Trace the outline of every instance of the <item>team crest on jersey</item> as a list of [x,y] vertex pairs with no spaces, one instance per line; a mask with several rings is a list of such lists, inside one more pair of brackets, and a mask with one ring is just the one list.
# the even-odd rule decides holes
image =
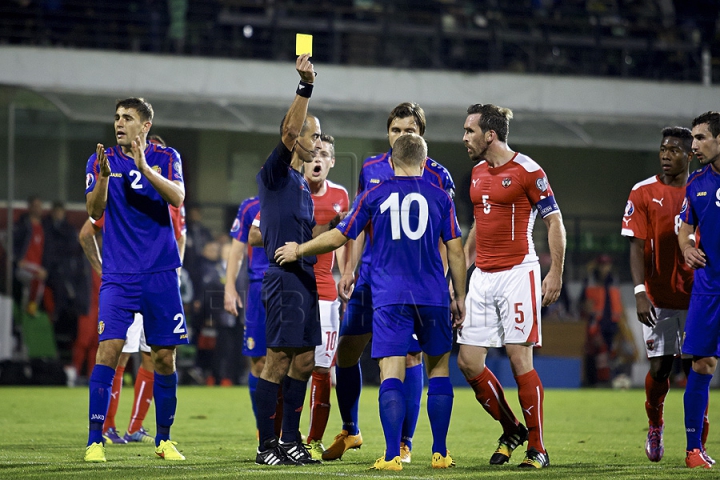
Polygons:
[[341,205],[337,203],[333,203],[332,207],[335,212],[338,213],[341,211]]
[[86,188],[89,188],[94,182],[94,176],[92,173],[88,173],[86,176]]
[[653,339],[651,339],[646,341],[646,347],[648,351],[654,351],[655,347],[655,343]]
[[541,177],[543,178],[538,178],[536,181],[536,185],[538,189],[542,192],[546,191],[548,188],[548,182],[547,177]]
[[161,174],[161,170],[160,166],[154,165],[156,166],[152,166],[152,170],[153,170],[159,174]]
[[688,205],[688,201],[686,196],[683,201],[680,212],[680,214],[684,214],[686,212]]
[[105,328],[105,324],[104,321],[99,321],[98,326],[98,334],[102,334],[103,333]]
[[502,183],[501,183],[504,188],[508,188],[511,185],[512,181],[510,177],[505,177],[507,178],[503,178]]
[[634,212],[634,205],[632,201],[628,200],[625,209],[624,216],[631,216]]
[[232,225],[231,232],[234,232],[232,233],[239,231],[240,227],[240,220],[236,218],[233,223]]
[[433,167],[437,167],[438,164],[436,162],[432,162],[431,165]]
[[253,338],[254,337],[248,337],[247,340],[247,347],[249,350],[253,350],[255,347],[255,342]]

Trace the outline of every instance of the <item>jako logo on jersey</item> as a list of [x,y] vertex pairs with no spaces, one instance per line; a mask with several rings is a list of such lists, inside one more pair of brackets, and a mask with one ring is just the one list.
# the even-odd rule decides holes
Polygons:
[[104,332],[105,326],[104,321],[99,321],[98,326],[98,334],[102,334]]
[[686,212],[688,206],[688,202],[687,198],[688,197],[684,198],[681,208],[680,214],[682,214]]
[[546,191],[548,188],[548,182],[546,177],[541,177],[543,178],[538,178],[536,181],[536,185],[538,189],[542,192]]
[[255,347],[255,342],[253,337],[248,337],[247,340],[247,346],[249,350],[253,350]]
[[511,184],[512,183],[511,178],[507,177],[502,180],[502,185],[504,188],[508,188]]
[[88,173],[86,176],[86,188],[89,188],[94,182],[94,176],[92,173]]
[[380,180],[378,179],[372,179],[371,178],[370,183],[376,184],[380,183]]
[[701,192],[699,192],[695,195],[698,197],[702,197],[707,195],[707,192],[705,191]]
[[624,216],[631,216],[634,212],[634,205],[632,201],[628,200],[626,205],[625,210]]
[[231,232],[235,232],[239,231],[240,227],[240,223],[239,219],[236,218],[233,223],[232,225]]

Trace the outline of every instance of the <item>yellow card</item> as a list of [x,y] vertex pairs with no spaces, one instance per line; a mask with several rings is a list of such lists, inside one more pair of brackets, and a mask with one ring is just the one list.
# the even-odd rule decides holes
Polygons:
[[313,36],[311,35],[298,33],[296,36],[296,55],[308,54],[312,55],[312,44]]

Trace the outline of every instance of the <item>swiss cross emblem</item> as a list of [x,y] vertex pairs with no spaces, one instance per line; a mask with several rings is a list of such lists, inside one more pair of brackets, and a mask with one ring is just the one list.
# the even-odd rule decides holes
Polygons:
[[502,180],[502,185],[504,188],[508,188],[511,184],[511,178],[507,177]]

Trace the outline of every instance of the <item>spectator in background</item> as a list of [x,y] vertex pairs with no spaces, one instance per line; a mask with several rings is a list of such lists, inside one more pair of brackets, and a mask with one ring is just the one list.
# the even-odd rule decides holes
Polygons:
[[184,53],[187,25],[187,15],[189,0],[168,0],[168,9],[170,21],[168,32],[168,37],[170,41],[173,52],[178,53]]
[[48,271],[42,266],[45,238],[45,234],[42,223],[42,200],[37,196],[32,195],[27,199],[28,211],[19,218],[14,227],[13,246],[15,262],[14,268],[15,278],[18,288],[13,288],[17,294],[15,300],[23,309],[34,316],[43,298]]
[[587,385],[595,385],[599,383],[609,383],[611,379],[610,357],[613,349],[614,340],[619,330],[619,324],[623,312],[623,308],[619,289],[614,283],[612,272],[613,266],[611,257],[607,255],[600,255],[587,265],[588,275],[581,299],[582,312],[588,323],[585,351],[585,380]]
[[193,284],[197,288],[201,281],[198,271],[198,266],[202,256],[205,245],[214,240],[214,235],[202,222],[202,214],[200,208],[196,206],[187,207],[187,217],[186,221],[187,233],[184,267],[187,270]]
[[212,386],[218,382],[223,386],[229,386],[233,384],[232,379],[235,375],[233,361],[234,340],[238,337],[236,331],[239,323],[236,316],[228,313],[224,310],[224,298],[225,268],[222,263],[221,254],[221,248],[218,242],[212,241],[205,244],[198,266],[198,271],[200,282],[194,285],[195,297],[193,304],[193,319],[196,328],[200,333],[201,339],[198,346],[198,365],[206,375],[206,384]]
[[67,338],[68,342],[75,337],[78,315],[86,312],[89,306],[89,300],[88,275],[86,271],[82,251],[78,239],[78,231],[66,220],[66,210],[63,202],[55,201],[52,206],[50,214],[43,219],[43,228],[45,236],[43,259],[42,263],[47,272],[46,284],[50,294],[45,297],[49,300],[46,306],[54,322],[56,335],[60,338]]

